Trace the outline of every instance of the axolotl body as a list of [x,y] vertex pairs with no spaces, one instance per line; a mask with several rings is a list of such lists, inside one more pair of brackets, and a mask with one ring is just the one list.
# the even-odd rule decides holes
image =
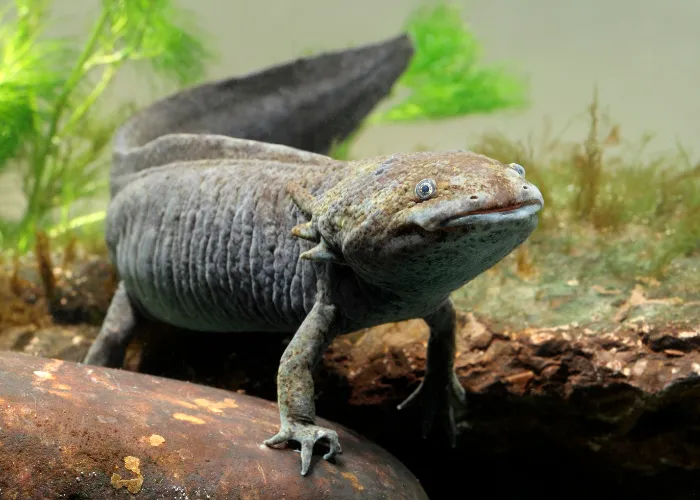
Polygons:
[[295,332],[280,361],[277,379],[281,427],[266,443],[271,446],[293,439],[301,444],[302,475],[307,473],[314,443],[322,438],[329,443],[328,460],[342,450],[335,431],[315,425],[313,371],[329,343],[337,336],[389,322],[422,317],[430,328],[425,378],[400,408],[420,400],[423,407],[426,433],[437,419],[446,417],[450,437],[455,440],[454,410],[465,403],[465,393],[454,371],[456,313],[449,295],[501,260],[529,237],[537,224],[537,213],[544,205],[540,191],[525,179],[525,168],[464,150],[402,153],[357,161],[344,161],[286,146],[213,134],[173,133],[152,140],[131,160],[144,162],[115,181],[106,223],[106,240],[110,255],[121,279],[100,332],[84,361],[94,365],[121,366],[126,348],[143,316],[197,331]]

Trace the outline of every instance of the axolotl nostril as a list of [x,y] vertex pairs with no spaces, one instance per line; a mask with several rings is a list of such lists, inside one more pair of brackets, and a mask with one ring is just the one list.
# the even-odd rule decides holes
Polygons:
[[[347,122],[337,122],[338,130],[319,139],[328,130],[328,117],[363,109],[364,114],[390,88],[411,57],[410,42],[404,37],[375,46],[288,64],[299,71],[271,70],[230,83],[205,85],[155,104],[122,128],[115,141],[112,193],[106,224],[106,242],[121,279],[100,332],[84,362],[121,367],[125,349],[145,317],[193,330],[231,332],[295,332],[280,361],[277,382],[281,425],[278,433],[265,442],[270,446],[290,440],[301,442],[302,475],[308,472],[314,442],[322,438],[330,444],[327,460],[341,451],[336,432],[316,425],[312,371],[333,338],[367,327],[414,318],[423,318],[430,327],[426,375],[416,390],[400,407],[422,402],[426,434],[442,415],[451,439],[455,440],[454,410],[465,403],[465,393],[454,372],[456,314],[449,295],[499,261],[528,238],[537,225],[537,213],[544,204],[538,188],[526,181],[523,166],[500,162],[466,150],[408,153],[347,162],[272,142],[322,150],[351,129]],[[325,74],[337,85],[343,72],[364,71],[368,90],[346,101],[338,98],[310,105],[304,85],[284,80],[297,78],[317,84]],[[269,93],[289,99],[282,110],[267,108]],[[221,104],[232,94],[260,98],[258,106],[231,98],[231,106]],[[377,67],[347,62],[359,54],[371,55]],[[359,78],[349,74],[343,96],[356,91]],[[307,124],[311,132],[288,134],[299,123]],[[276,94],[271,90],[288,84],[288,92]],[[268,142],[230,137],[258,137]],[[363,113],[350,116],[356,125]]]

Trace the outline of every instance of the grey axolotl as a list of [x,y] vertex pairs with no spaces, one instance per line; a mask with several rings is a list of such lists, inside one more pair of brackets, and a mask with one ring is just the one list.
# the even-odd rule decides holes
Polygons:
[[[355,71],[362,71],[365,78],[345,78],[350,93],[365,84],[364,93],[344,101],[331,99],[326,105],[351,113],[333,132],[333,120],[308,120],[306,128],[314,126],[312,147],[321,151],[336,137],[347,134],[389,88],[410,57],[410,45],[404,37],[360,50],[377,64],[344,64],[359,51],[330,54],[304,62],[305,71],[290,71],[295,63],[240,80],[187,91],[157,103],[127,124],[116,138],[106,242],[121,279],[100,332],[84,362],[118,367],[143,317],[198,331],[295,332],[280,361],[277,382],[281,425],[278,433],[264,442],[271,447],[291,439],[301,444],[301,474],[307,474],[314,444],[322,439],[329,443],[328,460],[342,451],[336,432],[316,425],[312,371],[334,337],[388,322],[422,317],[430,327],[426,374],[419,387],[399,408],[421,401],[427,432],[438,416],[446,417],[451,439],[455,439],[454,409],[465,403],[465,393],[454,371],[456,315],[449,295],[503,258],[531,235],[544,200],[537,187],[526,181],[524,168],[464,150],[397,154],[347,163],[295,147],[311,149],[300,134],[289,133],[297,115],[301,121],[322,110],[308,99],[293,98],[298,81],[334,82]],[[297,84],[287,86],[288,94],[260,90],[258,102],[245,102],[245,90],[264,88],[270,76]],[[319,59],[333,78],[324,80],[311,71]],[[239,137],[252,130],[269,142]],[[283,112],[278,112],[277,100],[286,98]],[[346,61],[333,70],[332,60]]]

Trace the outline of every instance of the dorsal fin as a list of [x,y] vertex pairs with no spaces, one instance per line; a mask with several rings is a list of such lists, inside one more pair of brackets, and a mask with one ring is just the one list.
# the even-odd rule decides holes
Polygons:
[[112,197],[140,171],[176,163],[187,163],[205,165],[211,165],[210,160],[255,160],[293,164],[313,164],[318,165],[338,163],[338,161],[326,156],[282,145],[216,135],[192,134],[170,134],[158,138],[139,148],[135,148],[125,152],[114,152],[113,163],[129,165],[129,171],[117,176],[112,175],[110,187]]
[[275,161],[285,163],[327,164],[337,161],[327,156],[309,152],[282,145],[218,135],[192,134],[169,134],[157,138],[144,146],[123,152],[115,151],[114,156],[116,161],[129,163],[133,172],[177,162],[188,162],[204,160],[258,160]]
[[[205,84],[182,91],[154,103],[132,117],[115,134],[113,163],[111,172],[112,182],[120,177],[157,164],[194,159],[211,159],[214,154],[232,155],[236,158],[249,154],[298,158],[302,161],[326,161],[316,156],[299,157],[304,151],[325,154],[335,142],[344,140],[391,89],[396,80],[406,68],[413,54],[412,44],[407,36],[403,35],[383,42],[352,49],[327,53],[282,64],[246,76]],[[238,142],[232,137],[288,146],[302,151],[267,149],[249,142]]]

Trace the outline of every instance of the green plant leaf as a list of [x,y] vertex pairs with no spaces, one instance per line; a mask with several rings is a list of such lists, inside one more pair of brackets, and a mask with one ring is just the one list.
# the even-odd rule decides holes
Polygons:
[[119,70],[128,64],[148,65],[148,71],[138,73],[159,76],[177,87],[195,82],[203,77],[206,63],[212,56],[199,39],[192,16],[175,6],[173,0],[102,0],[102,9],[93,24],[87,40],[82,46],[71,39],[45,39],[42,35],[50,0],[14,0],[14,17],[0,15],[0,161],[0,171],[11,166],[21,173],[23,190],[28,200],[27,208],[19,224],[12,227],[14,241],[18,241],[22,251],[28,249],[35,229],[51,223],[59,213],[62,221],[71,216],[69,208],[85,199],[104,192],[106,187],[106,151],[115,130],[133,109],[122,104],[114,111],[98,105]]
[[41,25],[45,18],[47,0],[16,0],[14,4],[16,9],[15,18],[8,21],[6,12],[0,18],[0,91],[0,171],[7,166],[10,159],[19,154],[26,142],[38,136],[45,116],[41,103],[55,98],[65,81],[65,77],[75,53],[73,45],[66,39],[40,40],[42,32]]
[[103,8],[109,13],[111,32],[119,38],[116,44],[115,52],[124,54],[126,58],[135,61],[146,61],[156,73],[174,81],[179,85],[189,85],[201,79],[205,73],[205,64],[213,55],[199,39],[204,35],[196,27],[192,21],[194,17],[191,13],[175,7],[172,0],[103,0]]
[[515,75],[503,67],[494,66],[486,67],[478,63],[482,47],[461,19],[460,12],[456,7],[448,4],[440,4],[436,7],[428,6],[415,10],[407,21],[405,28],[412,38],[415,48],[415,54],[409,67],[397,83],[398,88],[402,87],[410,93],[407,98],[383,113],[374,116],[374,122],[396,122],[446,118],[478,113],[487,113],[507,108],[521,107],[527,104],[527,86],[524,78]]

